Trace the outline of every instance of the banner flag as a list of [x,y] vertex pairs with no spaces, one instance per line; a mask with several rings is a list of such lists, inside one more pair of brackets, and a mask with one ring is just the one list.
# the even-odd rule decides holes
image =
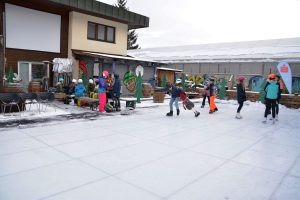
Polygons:
[[285,85],[290,95],[292,92],[292,73],[290,67],[288,63],[284,61],[283,61],[278,64],[277,69],[280,74]]

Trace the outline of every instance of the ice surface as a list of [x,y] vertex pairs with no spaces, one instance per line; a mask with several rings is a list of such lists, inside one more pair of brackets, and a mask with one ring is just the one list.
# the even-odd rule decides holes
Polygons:
[[[195,199],[214,200],[265,200],[276,199],[293,200],[300,199],[300,125],[299,121],[300,109],[289,109],[280,105],[279,121],[274,125],[268,120],[267,124],[261,123],[264,111],[264,104],[258,103],[246,102],[241,112],[243,119],[235,119],[236,110],[238,106],[235,101],[216,100],[216,105],[220,110],[210,116],[208,106],[201,109],[200,104],[201,99],[195,99],[195,108],[201,112],[199,117],[195,118],[193,112],[183,110],[180,103],[181,112],[179,116],[168,117],[164,115],[169,111],[168,100],[161,104],[155,104],[151,101],[144,101],[139,104],[132,115],[122,116],[118,113],[110,116],[102,115],[93,118],[52,121],[48,123],[23,125],[19,127],[0,129],[0,200],[34,200],[38,199],[61,200],[92,200],[96,199],[115,200],[191,200]],[[69,106],[67,110],[63,105],[58,105],[56,112],[50,107],[47,113],[31,115],[24,113],[21,118],[54,118],[60,115],[65,115],[87,111]],[[18,115],[2,116],[0,120],[7,121],[14,119],[20,119]]]

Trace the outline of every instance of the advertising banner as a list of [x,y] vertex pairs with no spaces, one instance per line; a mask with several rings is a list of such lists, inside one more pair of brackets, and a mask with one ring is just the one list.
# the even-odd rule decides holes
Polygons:
[[290,67],[288,63],[284,61],[283,61],[278,64],[277,69],[280,74],[285,85],[290,94],[292,93],[292,73]]

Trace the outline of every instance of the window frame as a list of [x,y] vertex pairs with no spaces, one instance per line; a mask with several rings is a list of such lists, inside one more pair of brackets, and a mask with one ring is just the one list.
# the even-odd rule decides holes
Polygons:
[[[29,82],[32,81],[32,67],[33,63],[35,65],[44,65],[44,63],[42,62],[38,62],[34,61],[30,62],[32,61],[18,61],[18,76],[20,72],[20,66],[23,62],[24,63],[28,64],[29,70]],[[49,64],[47,64],[47,78],[49,78],[50,77]]]
[[[88,20],[87,31],[87,39],[90,40],[98,41],[103,42],[111,43],[115,44],[116,42],[116,29],[115,27],[106,25],[93,22],[89,21]],[[94,24],[95,26],[95,38],[93,38],[89,37],[88,32],[89,34],[89,24]],[[104,26],[104,31],[105,29],[104,36],[104,40],[98,38],[98,34],[99,26]],[[109,41],[108,38],[108,28],[112,28],[113,30],[113,41]]]

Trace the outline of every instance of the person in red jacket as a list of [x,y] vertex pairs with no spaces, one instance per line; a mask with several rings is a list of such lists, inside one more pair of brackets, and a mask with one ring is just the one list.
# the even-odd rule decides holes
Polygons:
[[191,100],[187,97],[186,92],[185,94],[182,90],[179,95],[180,95],[180,98],[182,101],[183,106],[185,110],[188,109],[188,110],[192,110],[194,113],[196,118],[197,117],[200,115],[200,112],[197,111],[194,107],[194,103],[190,101]]

